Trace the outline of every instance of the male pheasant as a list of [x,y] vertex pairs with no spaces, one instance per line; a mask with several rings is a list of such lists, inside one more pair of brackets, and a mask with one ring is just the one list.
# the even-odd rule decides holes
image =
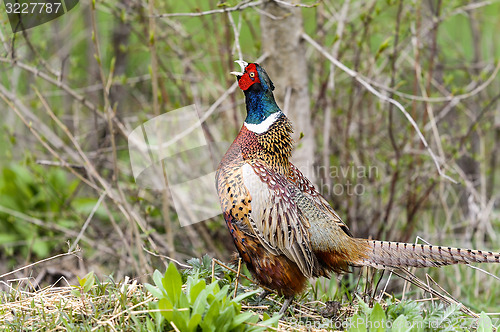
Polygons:
[[237,76],[239,87],[245,92],[247,115],[241,130],[221,161],[216,174],[217,190],[226,224],[232,236],[237,250],[250,271],[258,282],[286,297],[286,301],[279,313],[284,313],[295,295],[299,294],[304,290],[308,277],[329,276],[331,272],[345,272],[352,266],[371,266],[376,268],[427,267],[476,262],[500,263],[500,254],[496,253],[447,247],[370,240],[353,237],[348,228],[334,210],[309,181],[289,160],[292,152],[291,123],[276,104],[273,94],[274,86],[264,69],[258,64],[239,61],[243,72],[232,72]]

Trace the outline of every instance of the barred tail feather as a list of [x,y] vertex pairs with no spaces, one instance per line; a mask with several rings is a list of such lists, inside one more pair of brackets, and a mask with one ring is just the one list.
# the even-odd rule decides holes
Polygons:
[[358,260],[354,265],[371,266],[376,268],[397,267],[437,267],[445,265],[477,263],[500,263],[500,253],[495,253],[478,250],[465,249],[437,246],[382,241],[364,240],[369,246],[366,257]]

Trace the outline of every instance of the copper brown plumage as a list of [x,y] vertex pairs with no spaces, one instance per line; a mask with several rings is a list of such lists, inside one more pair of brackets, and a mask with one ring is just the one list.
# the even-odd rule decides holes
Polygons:
[[339,216],[312,184],[290,161],[292,146],[292,125],[276,104],[272,91],[274,87],[266,72],[257,64],[244,63],[241,73],[237,73],[240,88],[245,92],[247,116],[239,133],[220,163],[216,176],[218,195],[226,223],[238,252],[250,271],[259,283],[288,298],[280,312],[283,313],[293,297],[303,291],[308,277],[329,276],[331,272],[345,272],[352,266],[370,266],[378,268],[425,267],[477,262],[500,263],[500,254],[475,250],[465,250],[447,247],[390,242],[354,238]]

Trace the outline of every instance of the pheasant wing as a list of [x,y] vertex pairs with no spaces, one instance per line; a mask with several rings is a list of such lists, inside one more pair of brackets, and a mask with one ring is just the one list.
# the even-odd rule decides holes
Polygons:
[[342,220],[336,212],[330,205],[326,199],[319,193],[309,180],[309,179],[305,177],[299,169],[292,164],[291,164],[289,180],[294,183],[305,196],[309,198],[313,201],[316,208],[320,210],[330,222],[336,223],[345,233],[352,237],[352,235],[348,227]]
[[317,263],[315,256],[311,249],[308,228],[309,224],[305,214],[301,211],[296,203],[296,196],[301,194],[299,189],[287,180],[284,176],[269,169],[267,165],[260,162],[256,161],[242,165],[243,182],[251,197],[251,209],[248,220],[252,229],[266,249],[286,256],[297,264],[304,275],[308,277],[312,276]]

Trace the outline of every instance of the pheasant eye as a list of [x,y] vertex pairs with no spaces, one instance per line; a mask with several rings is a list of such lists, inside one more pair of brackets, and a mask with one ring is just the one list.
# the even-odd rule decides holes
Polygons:
[[255,77],[255,73],[254,72],[250,72],[249,75],[252,79],[253,78]]

